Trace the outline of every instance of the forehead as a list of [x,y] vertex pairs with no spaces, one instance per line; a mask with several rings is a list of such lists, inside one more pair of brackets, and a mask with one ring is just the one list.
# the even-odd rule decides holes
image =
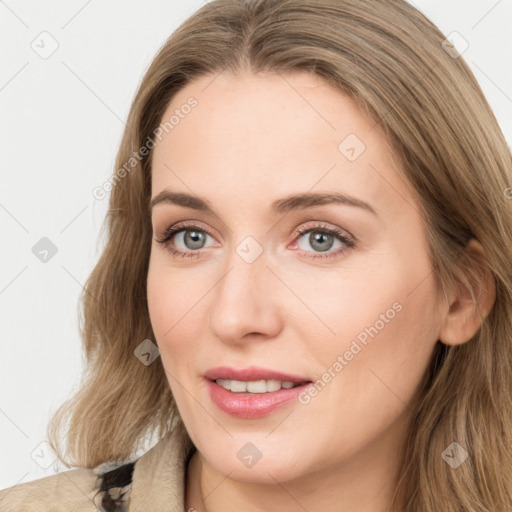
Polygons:
[[[284,75],[222,74],[201,77],[183,88],[175,95],[162,118],[162,124],[175,115],[173,126],[155,145],[152,162],[152,197],[167,188],[211,198],[211,202],[247,204],[248,198],[276,198],[299,192],[332,190],[358,195],[361,199],[381,207],[397,207],[397,199],[409,195],[408,187],[396,172],[400,163],[380,127],[360,110],[353,100],[315,75],[304,72]],[[193,108],[183,108],[192,96],[197,102]]]

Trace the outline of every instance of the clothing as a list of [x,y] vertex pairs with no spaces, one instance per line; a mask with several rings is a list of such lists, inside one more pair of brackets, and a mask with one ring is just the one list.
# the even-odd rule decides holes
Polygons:
[[[101,507],[102,499],[105,504],[111,503],[111,510],[117,512],[185,512],[185,480],[188,462],[196,449],[181,423],[153,447],[131,464],[123,464],[107,472],[97,471],[100,467],[92,469],[82,468],[70,470],[29,482],[19,484],[0,491],[0,511],[5,512],[36,512],[41,511],[64,512],[94,512],[108,510]],[[111,502],[124,494],[128,506],[115,506]],[[100,491],[103,483],[106,488],[110,484],[115,484],[110,493]],[[122,485],[131,480],[128,485]]]

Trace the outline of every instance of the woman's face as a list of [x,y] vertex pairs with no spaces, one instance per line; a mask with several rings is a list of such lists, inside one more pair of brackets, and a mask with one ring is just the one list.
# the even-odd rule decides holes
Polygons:
[[[168,380],[186,428],[204,460],[216,471],[240,481],[281,482],[322,470],[348,468],[382,456],[396,458],[396,448],[405,431],[414,397],[429,363],[446,308],[437,303],[437,295],[424,230],[417,203],[397,170],[400,164],[379,127],[346,96],[313,75],[299,73],[282,76],[226,75],[202,77],[181,90],[169,105],[161,123],[175,116],[154,149],[152,164],[152,199],[158,198],[152,209],[153,234],[147,289],[151,322]],[[167,192],[192,197],[186,206],[161,194]],[[177,230],[165,247],[157,242],[171,226]],[[285,380],[307,383],[288,390]]]

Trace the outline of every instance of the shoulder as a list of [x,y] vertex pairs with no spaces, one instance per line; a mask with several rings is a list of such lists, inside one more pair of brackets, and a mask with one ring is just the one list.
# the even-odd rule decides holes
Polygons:
[[72,510],[77,512],[98,511],[93,501],[99,485],[98,476],[93,469],[80,468],[61,472],[57,474],[28,482],[18,484],[0,491],[0,509],[6,512],[15,511],[19,512],[40,510],[60,512]]
[[188,459],[195,448],[185,429],[183,427],[174,429],[154,446],[140,457],[130,462],[107,462],[93,469],[83,468],[74,469],[29,482],[21,483],[0,491],[0,511],[5,512],[45,511],[60,512],[97,512],[126,511],[141,512],[165,510],[183,510],[185,476]]
[[77,512],[96,511],[122,511],[127,510],[135,461],[106,470],[111,464],[104,464],[94,469],[81,468],[62,472],[48,477],[16,485],[0,491],[0,507],[2,511],[17,511],[50,510],[55,512],[72,510]]

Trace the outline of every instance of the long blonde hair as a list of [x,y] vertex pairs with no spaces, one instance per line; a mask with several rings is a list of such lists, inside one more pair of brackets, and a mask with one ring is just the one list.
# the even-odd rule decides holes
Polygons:
[[[470,237],[479,240],[486,252],[486,264],[497,286],[494,306],[471,341],[451,348],[438,342],[401,456],[394,509],[408,512],[495,511],[512,510],[512,188],[512,161],[510,149],[478,84],[466,63],[444,44],[445,36],[421,13],[403,0],[213,0],[184,22],[163,45],[144,76],[132,104],[117,160],[106,223],[106,246],[85,287],[81,300],[83,316],[82,335],[87,365],[79,391],[58,409],[48,427],[48,439],[66,466],[94,467],[103,462],[128,458],[151,432],[161,439],[176,422],[183,427],[160,360],[146,367],[133,353],[144,339],[154,340],[146,299],[146,281],[152,233],[148,209],[151,191],[151,152],[142,158],[138,152],[153,136],[172,97],[198,76],[245,70],[273,73],[306,72],[317,74],[352,99],[383,128],[403,161],[406,177],[416,194],[424,218],[435,276],[442,293],[461,283],[476,293],[478,266],[465,248]],[[469,458],[455,470],[443,460],[442,452],[455,441],[468,451]],[[65,429],[67,446],[62,450],[59,439]]]

